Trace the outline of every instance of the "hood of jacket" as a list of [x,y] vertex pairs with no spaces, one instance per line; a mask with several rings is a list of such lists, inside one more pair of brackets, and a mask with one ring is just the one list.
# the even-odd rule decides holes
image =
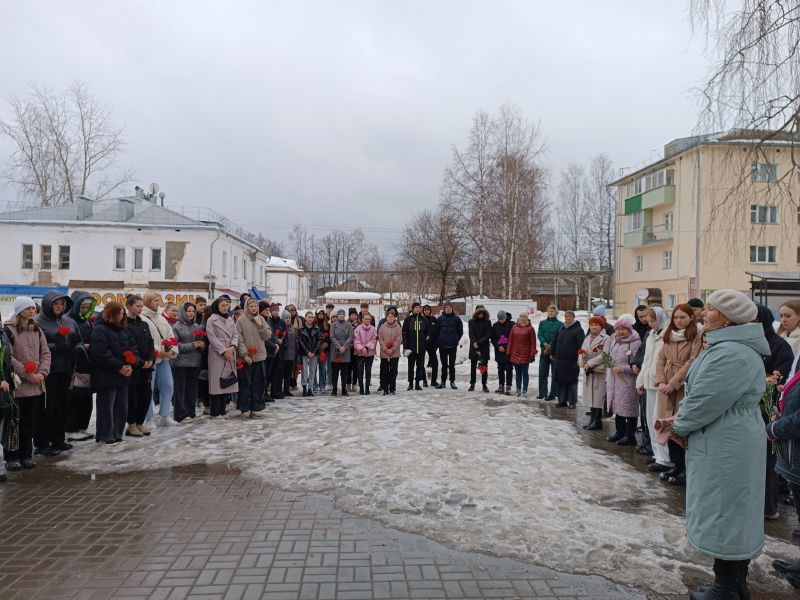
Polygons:
[[55,291],[49,291],[43,296],[41,304],[41,314],[48,319],[53,320],[58,319],[53,310],[53,304],[60,299],[65,299],[65,309],[61,316],[65,316],[69,314],[73,306],[73,301],[68,295]]
[[[68,313],[70,317],[78,323],[85,322],[93,315],[97,305],[97,300],[92,295],[85,291],[74,291],[71,296],[72,305]],[[91,307],[82,317],[80,308],[82,303],[86,300],[91,300]]]
[[761,355],[767,355],[771,352],[765,336],[763,326],[759,323],[749,323],[740,325],[726,327],[706,332],[706,336],[709,346],[728,341],[738,342],[751,348]]
[[188,325],[195,325],[195,319],[189,319],[188,315],[187,315],[185,307],[185,303],[180,305],[178,309],[178,322]]
[[773,325],[774,321],[774,316],[770,309],[763,305],[757,304],[758,313],[757,314],[757,322],[762,324],[765,336],[767,340],[777,335]]

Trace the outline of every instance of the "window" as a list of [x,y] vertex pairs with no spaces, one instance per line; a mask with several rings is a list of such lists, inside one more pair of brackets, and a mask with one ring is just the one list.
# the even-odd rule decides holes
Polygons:
[[642,271],[643,269],[643,255],[636,255],[634,260],[635,266],[635,271]]
[[798,246],[797,249],[797,264],[800,264],[800,246]]
[[151,258],[150,271],[160,271],[162,268],[162,250],[159,248],[151,248]]
[[750,263],[777,263],[777,246],[754,246],[750,245]]
[[627,223],[629,232],[636,231],[642,229],[644,225],[644,211],[638,211],[627,215]]
[[673,213],[669,212],[671,213],[666,213],[664,216],[664,229],[667,231],[672,231],[673,227]]
[[125,248],[120,248],[118,247],[114,249],[114,270],[125,270]]
[[222,274],[223,276],[227,276],[227,261],[228,259],[227,255],[227,251],[223,251],[222,254]]
[[239,266],[238,257],[234,256],[233,261],[233,275],[234,279],[238,278],[239,277],[239,273],[238,266]]
[[772,182],[777,181],[778,177],[777,172],[777,164],[771,163],[753,163],[752,168],[752,181],[757,182]]
[[143,270],[144,252],[144,248],[134,248],[133,253],[133,269],[139,271]]
[[666,308],[669,309],[674,309],[677,305],[677,294],[672,293],[667,295]]
[[22,269],[33,269],[33,244],[22,244]]
[[49,245],[41,245],[40,248],[40,268],[48,270],[52,268],[52,247]]
[[251,279],[254,284],[256,281],[256,263],[252,261],[251,266]]
[[672,269],[672,250],[664,250],[662,256],[662,269]]
[[245,257],[243,257],[242,260],[242,275],[243,279],[247,280],[247,261]]
[[762,205],[751,205],[750,221],[754,224],[774,224],[778,223],[778,208],[774,206]]
[[59,246],[59,269],[64,270],[68,270],[70,267],[70,246]]
[[797,220],[799,226],[800,224],[800,208],[799,206],[797,213]]

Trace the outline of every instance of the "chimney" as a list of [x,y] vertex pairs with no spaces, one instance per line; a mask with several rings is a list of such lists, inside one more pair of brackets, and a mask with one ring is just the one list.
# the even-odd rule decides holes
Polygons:
[[80,195],[75,201],[76,209],[76,219],[82,221],[87,220],[91,218],[93,214],[93,201],[90,199]]
[[134,203],[126,199],[118,199],[118,220],[121,222],[127,222],[133,219],[134,215]]

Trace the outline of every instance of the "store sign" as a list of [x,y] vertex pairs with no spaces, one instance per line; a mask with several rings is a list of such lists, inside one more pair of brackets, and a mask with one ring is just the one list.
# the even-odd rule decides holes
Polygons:
[[[88,291],[92,297],[96,299],[99,305],[104,305],[112,301],[117,301],[124,305],[127,294],[138,294],[142,296],[149,290],[145,289],[132,289],[123,291],[118,290],[110,291],[101,290],[99,291]],[[197,292],[173,291],[168,291],[162,290],[154,292],[158,295],[158,305],[163,306],[171,302],[179,306],[186,302],[195,302]]]

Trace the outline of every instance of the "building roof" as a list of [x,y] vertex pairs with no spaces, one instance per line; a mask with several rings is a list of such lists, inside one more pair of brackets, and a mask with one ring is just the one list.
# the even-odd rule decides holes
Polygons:
[[800,281],[800,272],[783,272],[778,271],[774,272],[746,272],[746,274],[759,279],[781,281]]
[[676,156],[701,145],[742,145],[755,146],[759,145],[778,146],[789,146],[800,145],[800,134],[774,130],[748,129],[732,129],[727,131],[686,137],[673,140],[665,145],[663,157],[655,161],[650,162],[641,167],[635,167],[633,171],[608,184],[617,185],[624,181],[635,178]]
[[68,288],[64,286],[40,286],[18,285],[0,285],[0,294],[5,295],[25,296],[34,297],[40,297],[49,291],[56,291],[63,294],[68,293]]

